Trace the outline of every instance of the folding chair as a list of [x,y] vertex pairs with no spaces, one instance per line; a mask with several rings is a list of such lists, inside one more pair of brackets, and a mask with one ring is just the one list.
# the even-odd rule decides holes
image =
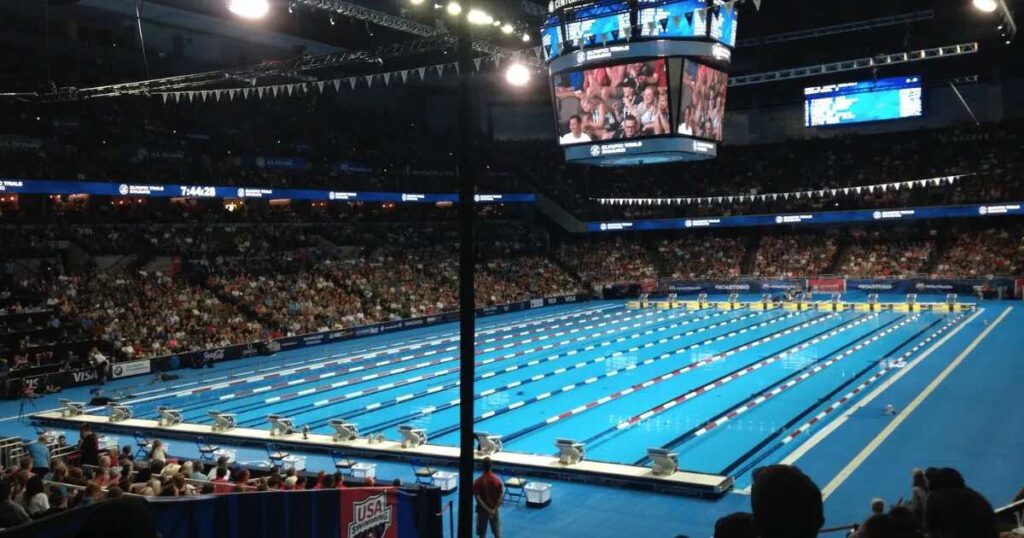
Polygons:
[[425,465],[417,458],[413,458],[411,461],[411,465],[413,469],[416,484],[423,485],[434,485],[434,476],[437,472],[437,470],[431,467]]
[[283,469],[284,460],[290,456],[289,453],[279,449],[274,443],[267,443],[266,447],[269,464],[272,466],[282,467]]
[[133,457],[137,460],[143,460],[147,458],[152,447],[153,441],[152,439],[146,437],[143,433],[137,431],[133,433],[137,446],[137,450]]
[[512,470],[511,475],[503,481],[504,489],[504,499],[511,501],[515,501],[516,506],[518,506],[520,502],[525,496],[525,489],[526,479],[519,476]]
[[216,463],[215,452],[220,451],[220,446],[209,444],[204,436],[196,436],[196,443],[200,454],[199,461],[202,463],[208,463],[212,464]]
[[343,475],[347,474],[351,474],[351,468],[357,463],[340,452],[332,449],[331,454],[337,471],[341,472]]

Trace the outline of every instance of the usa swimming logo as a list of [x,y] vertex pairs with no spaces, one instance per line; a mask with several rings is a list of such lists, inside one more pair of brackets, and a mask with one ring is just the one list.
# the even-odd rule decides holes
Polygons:
[[593,157],[599,157],[601,154],[601,147],[598,145],[594,145],[590,148],[590,152]]
[[386,536],[388,530],[392,524],[392,508],[388,505],[386,491],[379,494],[374,495],[353,504],[353,519],[348,528],[348,536],[354,538]]

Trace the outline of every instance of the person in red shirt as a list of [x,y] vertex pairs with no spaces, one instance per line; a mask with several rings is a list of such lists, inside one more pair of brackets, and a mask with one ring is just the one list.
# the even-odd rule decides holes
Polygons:
[[218,467],[216,471],[216,478],[212,481],[214,485],[214,493],[217,494],[232,493],[233,485],[227,480],[227,469],[223,467]]
[[479,538],[483,538],[486,534],[488,524],[490,525],[494,538],[501,538],[500,511],[504,496],[504,487],[499,477],[492,472],[492,463],[489,457],[483,459],[483,473],[473,482],[473,492],[477,502],[476,508],[477,516],[476,532]]

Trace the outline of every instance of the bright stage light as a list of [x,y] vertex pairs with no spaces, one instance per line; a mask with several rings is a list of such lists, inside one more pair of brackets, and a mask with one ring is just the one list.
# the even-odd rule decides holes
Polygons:
[[462,6],[457,2],[450,2],[447,6],[446,10],[449,15],[453,16],[457,16],[461,14],[462,10]]
[[522,36],[522,41],[525,42],[530,42],[531,38],[529,33],[524,33]]
[[973,4],[975,8],[981,11],[988,13],[994,12],[998,8],[998,4],[996,0],[973,0]]
[[524,86],[530,82],[532,76],[529,68],[519,63],[514,63],[506,70],[506,79],[509,84],[518,87]]
[[410,0],[410,3],[414,5],[422,5],[424,2],[424,0]]
[[481,10],[475,8],[468,11],[466,20],[472,24],[481,25],[489,25],[493,23],[493,17]]
[[269,4],[267,0],[230,0],[228,7],[229,11],[243,18],[256,19],[264,17],[269,10]]
[[514,28],[511,24],[506,23],[501,29],[504,34],[509,35],[513,33],[515,29]]

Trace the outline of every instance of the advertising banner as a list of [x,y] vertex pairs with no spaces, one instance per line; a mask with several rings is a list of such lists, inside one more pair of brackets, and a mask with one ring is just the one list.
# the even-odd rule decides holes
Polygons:
[[807,280],[807,287],[817,293],[841,293],[846,291],[846,280],[839,278],[812,278]]
[[399,534],[399,528],[397,504],[397,491],[393,488],[349,488],[341,490],[341,538],[397,538]]
[[111,374],[114,379],[147,374],[151,372],[151,362],[148,360],[137,360],[121,363],[117,363],[112,366]]

